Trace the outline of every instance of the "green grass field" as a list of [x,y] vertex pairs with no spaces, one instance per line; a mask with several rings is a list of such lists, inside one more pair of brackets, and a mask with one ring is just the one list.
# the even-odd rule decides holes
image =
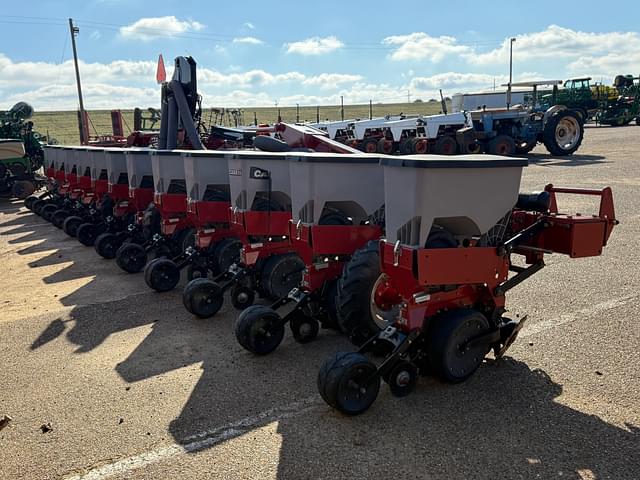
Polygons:
[[[76,111],[61,111],[59,112],[36,112],[33,117],[34,127],[40,133],[56,139],[60,144],[77,144],[79,140]],[[441,109],[439,101],[419,103],[373,104],[373,116],[381,116],[400,113],[429,115],[439,113]],[[245,124],[253,123],[255,115],[259,123],[273,123],[277,121],[278,111],[273,107],[263,107],[259,108],[242,108]],[[89,111],[92,126],[90,130],[91,134],[111,134],[111,127],[110,112],[105,110]],[[351,105],[345,106],[345,119],[354,118],[369,118],[369,104],[363,105]],[[321,106],[319,114],[321,120],[337,120],[341,119],[340,106]],[[300,107],[300,121],[315,121],[317,116],[316,107],[306,107]],[[296,107],[281,107],[280,112],[283,122],[296,122]],[[125,132],[129,132],[133,127],[133,110],[122,110],[125,123]],[[210,109],[204,109],[203,119],[208,125],[210,118]],[[224,124],[231,125],[230,120],[226,118]]]

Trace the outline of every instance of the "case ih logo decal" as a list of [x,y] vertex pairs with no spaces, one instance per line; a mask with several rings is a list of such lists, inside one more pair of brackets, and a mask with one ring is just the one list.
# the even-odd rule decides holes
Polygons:
[[229,171],[229,175],[234,176],[241,176],[242,172],[242,170],[240,169],[230,169]]
[[255,179],[266,179],[270,178],[270,173],[268,170],[264,170],[257,167],[251,167],[250,170],[250,178]]

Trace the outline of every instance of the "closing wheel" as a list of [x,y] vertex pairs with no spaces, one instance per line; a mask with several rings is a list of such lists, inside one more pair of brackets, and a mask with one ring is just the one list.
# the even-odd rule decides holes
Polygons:
[[434,151],[436,154],[447,155],[453,155],[457,153],[457,143],[455,139],[451,136],[443,136],[437,139],[434,146]]
[[115,257],[117,265],[124,271],[130,273],[136,273],[141,272],[147,262],[147,254],[145,248],[138,244],[134,243],[124,243],[116,251]]
[[280,316],[272,308],[261,305],[253,305],[242,311],[239,315],[234,328],[237,340],[242,347],[251,352],[258,355],[265,355],[271,353],[279,346],[283,339],[284,335],[284,325]]
[[52,221],[52,216],[54,212],[58,210],[58,206],[54,204],[45,204],[40,207],[36,202],[36,211],[41,217],[47,221]]
[[323,364],[319,372],[317,383],[318,389],[321,396],[327,404],[345,414],[350,415],[357,415],[366,411],[373,403],[377,397],[380,386],[380,379],[375,366],[364,355],[354,352],[340,352],[327,359]]
[[488,338],[482,339],[481,335],[486,334],[490,328],[488,321],[482,313],[471,309],[457,309],[432,318],[428,342],[428,349],[429,363],[435,372],[444,380],[451,383],[460,383],[472,375],[482,363],[490,348],[490,342]]
[[411,393],[415,388],[418,377],[418,368],[413,364],[405,360],[399,360],[393,367],[384,378],[388,385],[392,394],[397,397],[404,397]]
[[584,126],[575,112],[567,110],[561,110],[552,115],[547,121],[544,126],[543,135],[543,142],[548,151],[553,155],[560,156],[570,155],[576,151],[580,146],[582,142],[584,134]]
[[116,253],[122,243],[122,240],[118,238],[118,236],[112,233],[103,233],[97,236],[94,242],[94,248],[97,253],[102,257],[106,259],[112,259],[116,257]]
[[385,138],[382,138],[378,140],[377,145],[377,151],[378,153],[387,154],[392,154],[394,150],[394,145],[392,140],[389,140]]
[[515,154],[516,150],[516,146],[515,142],[513,138],[507,135],[498,135],[489,142],[487,148],[488,153],[495,155],[510,156]]
[[80,243],[86,246],[93,246],[98,233],[95,225],[91,223],[84,223],[77,228],[76,237]]
[[319,322],[315,319],[306,315],[301,309],[296,309],[289,314],[289,323],[294,339],[299,343],[308,343],[314,340],[317,336],[319,332]]
[[189,283],[183,292],[183,303],[189,312],[203,319],[212,317],[221,309],[224,303],[224,293],[220,285],[213,281],[205,278],[201,278],[193,280]]
[[64,221],[69,215],[70,217],[70,213],[68,210],[64,209],[59,209],[55,211],[54,211],[50,218],[51,223],[55,226],[60,229],[62,229]]
[[242,247],[242,244],[238,238],[227,238],[214,245],[213,249],[213,266],[214,274],[217,274],[227,272],[232,265],[239,262],[240,258],[240,251]]
[[247,287],[242,285],[237,284],[230,290],[230,295],[231,301],[234,307],[239,310],[243,310],[252,305],[255,299],[255,292],[251,289]]
[[85,223],[84,219],[78,216],[69,216],[64,220],[63,225],[63,229],[65,233],[72,237],[76,237],[79,226]]
[[145,281],[149,287],[158,292],[166,292],[174,289],[180,281],[180,270],[176,264],[176,263],[169,259],[161,258],[160,259],[156,259],[145,266]]
[[362,248],[356,251],[344,268],[342,275],[338,281],[338,285],[336,302],[338,321],[340,328],[350,339],[355,345],[360,345],[392,323],[397,318],[401,299],[386,275],[381,274],[378,241],[370,241]]
[[297,254],[272,255],[265,263],[264,267],[261,272],[261,286],[265,293],[269,298],[276,299],[286,297],[292,289],[298,286],[302,279],[302,273],[305,267],[304,263]]

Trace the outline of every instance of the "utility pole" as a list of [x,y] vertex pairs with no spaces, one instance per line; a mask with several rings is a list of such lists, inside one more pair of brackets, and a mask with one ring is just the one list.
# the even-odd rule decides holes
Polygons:
[[513,65],[513,44],[516,40],[516,38],[510,38],[510,48],[509,71],[509,81],[507,95],[507,109],[509,109],[511,104],[512,87]]
[[296,123],[299,123],[300,121],[300,110],[299,105],[300,104],[296,103]]
[[372,112],[373,114],[372,107],[372,99],[370,99],[369,104],[369,116],[371,120],[373,117]]
[[407,93],[407,103],[411,103],[411,97],[410,90],[408,90]]
[[78,27],[74,26],[72,18],[69,18],[69,27],[71,36],[73,56],[74,58],[75,72],[78,92],[80,113],[80,136],[81,144],[85,144],[89,140],[86,137],[88,133],[88,126],[86,125],[85,112],[81,87],[81,83],[78,62],[75,38],[79,31]]
[[342,94],[341,97],[341,120],[344,121],[344,98]]

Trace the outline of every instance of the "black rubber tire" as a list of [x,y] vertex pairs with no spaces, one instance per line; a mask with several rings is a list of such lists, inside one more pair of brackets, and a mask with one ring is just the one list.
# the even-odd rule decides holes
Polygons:
[[208,270],[206,267],[195,265],[192,262],[187,268],[187,279],[190,283],[191,280],[202,278],[208,278]]
[[219,284],[211,280],[202,278],[204,279],[197,279],[189,283],[183,292],[183,304],[188,311],[199,318],[204,319],[212,317],[220,311],[224,303],[224,293]]
[[533,140],[535,141],[523,142],[516,142],[516,154],[528,154],[537,145],[537,141]]
[[340,211],[334,210],[336,211],[329,211],[326,213],[322,214],[318,221],[318,225],[323,225],[325,226],[329,225],[338,226],[344,226],[353,225],[353,222],[347,215]]
[[280,316],[274,310],[269,307],[261,305],[253,305],[242,311],[239,315],[235,324],[234,329],[237,341],[245,349],[257,355],[265,355],[271,353],[279,346],[283,339],[284,335],[284,325]]
[[240,260],[240,251],[242,247],[242,242],[236,238],[227,238],[217,243],[213,247],[212,264],[212,268],[214,275],[227,272],[232,265],[238,263]]
[[296,309],[288,315],[290,329],[296,342],[303,344],[313,341],[317,336],[319,332],[319,322],[314,318],[307,316],[301,309]]
[[383,154],[393,154],[394,152],[395,146],[393,141],[385,139],[386,138],[382,138],[378,140],[377,145],[377,152]]
[[37,200],[33,202],[32,207],[31,206],[32,211],[38,215],[41,215],[42,208],[47,204],[46,200],[38,199]]
[[421,154],[425,154],[429,153],[429,143],[427,139],[425,138],[416,138],[412,145],[412,149],[413,153],[423,155]]
[[64,220],[63,224],[63,228],[64,232],[68,235],[72,237],[76,237],[77,231],[81,224],[85,223],[84,219],[78,216],[69,216]]
[[40,207],[35,207],[37,208],[36,212],[45,220],[51,222],[53,213],[57,211],[59,209],[57,205],[53,204],[45,204]]
[[180,280],[180,270],[173,261],[165,258],[161,258],[153,261],[146,265],[145,270],[145,281],[150,288],[160,293],[161,293],[173,290],[178,284]]
[[482,145],[476,141],[471,142],[473,143],[459,143],[458,147],[461,154],[480,154],[482,151]]
[[236,284],[230,291],[230,297],[232,304],[236,309],[241,311],[247,308],[253,304],[255,300],[255,292],[251,289],[247,287],[242,285]]
[[[376,367],[362,354],[355,352],[339,352],[327,359],[320,368],[317,380],[318,391],[325,402],[333,408],[347,415],[357,415],[365,412],[373,403],[377,397],[380,387],[380,377],[375,375]],[[372,378],[367,385],[356,385],[356,389],[351,385],[354,381],[367,379]],[[363,394],[361,388],[365,390]]]
[[97,229],[95,225],[91,223],[85,223],[80,225],[76,233],[76,237],[80,243],[86,246],[94,246],[95,241],[97,236]]
[[489,323],[484,315],[476,310],[468,309],[459,309],[450,311],[432,318],[429,325],[428,346],[428,355],[430,368],[441,378],[450,383],[459,383],[465,380],[473,374],[481,364],[490,348],[488,341],[485,345],[477,345],[471,350],[461,351],[460,345],[474,337],[489,330]]
[[122,244],[122,240],[115,234],[106,232],[97,236],[94,243],[94,248],[97,253],[102,257],[106,259],[114,259],[118,250]]
[[405,138],[400,140],[399,145],[399,153],[402,155],[406,155],[411,153],[411,148],[410,141],[411,143],[411,138]]
[[636,117],[635,121],[637,126],[640,126],[640,116]]
[[371,315],[370,301],[373,287],[381,274],[378,241],[370,241],[363,247],[355,252],[345,265],[341,276],[338,280],[336,303],[338,322],[339,327],[355,345],[360,345],[378,333],[381,329]]
[[261,287],[267,297],[273,299],[279,299],[287,296],[291,290],[299,285],[302,279],[302,275],[305,265],[301,258],[297,254],[291,253],[290,254],[276,255],[270,257],[266,260],[260,273],[261,283]]
[[378,140],[374,138],[368,138],[370,139],[366,139],[362,142],[360,150],[361,150],[365,153],[377,153],[378,144]]
[[487,148],[487,152],[492,155],[511,156],[515,154],[516,150],[516,145],[514,140],[511,136],[505,135],[499,135],[489,141]]
[[441,155],[454,155],[457,153],[458,147],[456,140],[451,136],[447,135],[438,138],[435,143],[434,148],[434,153]]
[[68,210],[64,209],[58,209],[51,215],[50,220],[53,225],[60,229],[62,229],[64,221],[69,215],[70,217],[70,213]]
[[11,190],[12,194],[15,198],[24,200],[33,194],[36,188],[34,184],[29,180],[18,180],[13,183]]
[[31,195],[24,200],[24,204],[27,209],[32,210],[33,208],[33,204],[39,199],[37,196]]
[[[547,150],[554,156],[565,156],[573,154],[580,146],[584,137],[584,125],[579,118],[574,112],[567,110],[562,110],[555,113],[549,118],[544,126],[543,135],[543,142]],[[571,148],[565,149],[558,145],[556,138],[556,128],[561,121],[566,119],[577,122],[579,130],[579,135],[577,141]]]
[[147,262],[147,254],[145,248],[138,244],[125,242],[117,249],[115,257],[117,265],[124,271],[128,273],[137,273],[142,271]]

